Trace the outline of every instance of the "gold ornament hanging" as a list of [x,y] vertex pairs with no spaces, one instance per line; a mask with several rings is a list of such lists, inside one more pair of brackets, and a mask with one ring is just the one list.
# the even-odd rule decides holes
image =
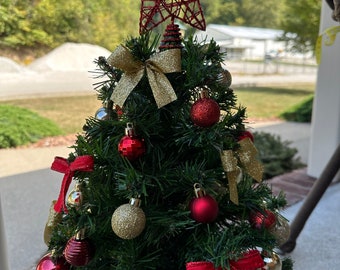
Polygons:
[[265,266],[261,269],[272,270],[282,270],[282,262],[280,256],[274,252],[272,252],[271,256],[264,256],[264,258]]
[[223,70],[220,74],[218,78],[218,80],[224,84],[225,84],[225,86],[229,88],[231,86],[232,82],[232,77],[229,71],[227,70]]
[[67,198],[67,205],[71,207],[75,207],[76,209],[80,207],[82,203],[83,199],[82,191],[81,190],[81,185],[83,184],[77,183],[74,188],[70,193]]
[[181,72],[181,49],[174,49],[163,51],[153,55],[144,62],[135,59],[129,49],[121,45],[108,57],[107,62],[111,65],[124,71],[123,75],[113,91],[111,98],[112,101],[119,106],[122,107],[125,101],[134,88],[135,88],[146,72],[157,106],[160,108],[177,99],[177,97],[171,84],[164,73]]
[[51,203],[50,209],[49,210],[49,214],[47,222],[45,226],[44,233],[44,241],[46,245],[48,245],[51,239],[52,232],[57,224],[61,222],[62,218],[62,214],[57,212],[54,210],[54,206],[56,202],[56,200],[53,200]]
[[276,223],[274,227],[270,229],[270,233],[271,233],[275,236],[277,243],[278,246],[280,246],[287,242],[289,238],[290,234],[290,226],[288,222],[285,218],[280,215],[277,215],[277,218]]
[[143,211],[140,207],[141,200],[139,199],[131,198],[129,204],[124,204],[118,207],[114,212],[112,216],[111,222],[112,228],[115,234],[119,237],[123,239],[132,239],[136,237],[141,234],[145,227],[146,219],[145,215]]

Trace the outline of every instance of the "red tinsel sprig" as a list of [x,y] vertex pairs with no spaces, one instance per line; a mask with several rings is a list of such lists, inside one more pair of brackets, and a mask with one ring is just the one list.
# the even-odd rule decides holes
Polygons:
[[67,213],[67,208],[65,202],[65,197],[71,182],[74,175],[75,171],[80,171],[89,172],[93,171],[94,164],[94,160],[92,156],[88,155],[83,155],[85,156],[80,156],[76,158],[73,162],[69,163],[67,159],[60,157],[55,157],[55,159],[51,166],[51,169],[65,174],[63,178],[61,187],[58,199],[54,206],[54,210],[59,213],[63,210]]

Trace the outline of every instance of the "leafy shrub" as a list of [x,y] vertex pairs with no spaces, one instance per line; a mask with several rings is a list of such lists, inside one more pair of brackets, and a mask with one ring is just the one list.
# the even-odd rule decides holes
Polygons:
[[299,157],[296,157],[297,149],[290,147],[291,142],[287,141],[282,141],[280,136],[264,132],[254,132],[254,143],[258,151],[260,160],[264,166],[264,179],[269,179],[275,176],[283,174],[304,166]]
[[281,114],[282,115],[279,116],[288,121],[301,122],[311,122],[312,113],[313,105],[313,101],[314,95],[310,96],[305,100],[289,109]]
[[14,147],[37,141],[42,138],[49,136],[53,136],[62,134],[61,129],[55,124],[51,121],[47,119],[42,117],[37,114],[26,109],[9,105],[0,105],[0,148],[5,148]]
[[[66,42],[70,42],[91,43],[100,45],[109,49],[115,48],[120,42],[136,32],[136,25],[138,25],[139,11],[139,1],[133,0],[99,0],[95,1],[89,0],[50,0],[38,1],[16,0],[2,0],[0,3],[0,46],[7,48],[12,48],[19,49],[23,47],[35,49],[40,48],[54,48]],[[111,27],[102,27],[106,25]]]

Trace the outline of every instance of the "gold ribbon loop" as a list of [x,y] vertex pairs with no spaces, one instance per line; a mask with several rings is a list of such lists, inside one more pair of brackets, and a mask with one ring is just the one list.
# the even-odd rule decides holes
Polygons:
[[118,106],[122,107],[125,101],[134,88],[135,88],[144,75],[145,69],[158,109],[177,99],[177,97],[171,84],[164,73],[181,72],[181,53],[180,49],[174,49],[163,51],[152,56],[147,60],[144,63],[134,58],[130,51],[125,47],[121,45],[108,57],[107,62],[111,65],[124,71],[124,74],[116,86],[111,98]]
[[264,169],[261,163],[256,159],[257,153],[257,149],[249,138],[246,138],[239,141],[240,148],[237,150],[237,154],[241,163],[244,167],[246,172],[251,176],[258,182],[261,182],[262,180],[263,173]]
[[229,190],[230,195],[230,199],[234,204],[238,205],[239,203],[238,199],[237,182],[237,178],[240,174],[240,170],[238,166],[237,165],[237,159],[235,158],[232,150],[224,150],[226,151],[222,151],[220,155],[221,157],[222,166],[224,170],[227,174]]
[[337,33],[340,32],[340,26],[334,26],[324,30],[318,37],[315,48],[315,52],[317,64],[319,64],[321,63],[322,53],[322,43],[327,46],[331,46],[334,42],[336,38]]
[[[263,170],[263,166],[256,158],[257,153],[257,149],[249,138],[246,138],[239,141],[240,147],[235,153],[231,150],[225,150],[220,153],[221,160],[222,166],[224,170],[227,174],[229,190],[230,195],[230,199],[234,204],[238,205],[239,203],[237,187],[237,179],[241,172],[241,170],[238,165],[238,159],[241,164],[247,173],[251,176],[258,182],[262,182]],[[237,160],[236,155],[238,158]]]

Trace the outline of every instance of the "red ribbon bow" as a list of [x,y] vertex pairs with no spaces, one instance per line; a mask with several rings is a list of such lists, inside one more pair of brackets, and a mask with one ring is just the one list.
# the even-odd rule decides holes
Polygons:
[[65,197],[71,182],[74,175],[75,171],[81,171],[88,172],[93,171],[94,164],[94,160],[92,156],[88,155],[83,155],[85,156],[80,156],[76,158],[73,162],[69,163],[67,159],[60,157],[55,157],[55,159],[51,166],[51,169],[65,174],[63,178],[62,184],[59,195],[58,199],[54,206],[54,210],[59,213],[63,210],[67,213],[67,208],[65,202]]
[[265,264],[263,260],[259,251],[255,249],[254,250],[250,250],[244,253],[242,257],[236,261],[230,261],[230,269],[233,270],[251,270],[264,269]]

